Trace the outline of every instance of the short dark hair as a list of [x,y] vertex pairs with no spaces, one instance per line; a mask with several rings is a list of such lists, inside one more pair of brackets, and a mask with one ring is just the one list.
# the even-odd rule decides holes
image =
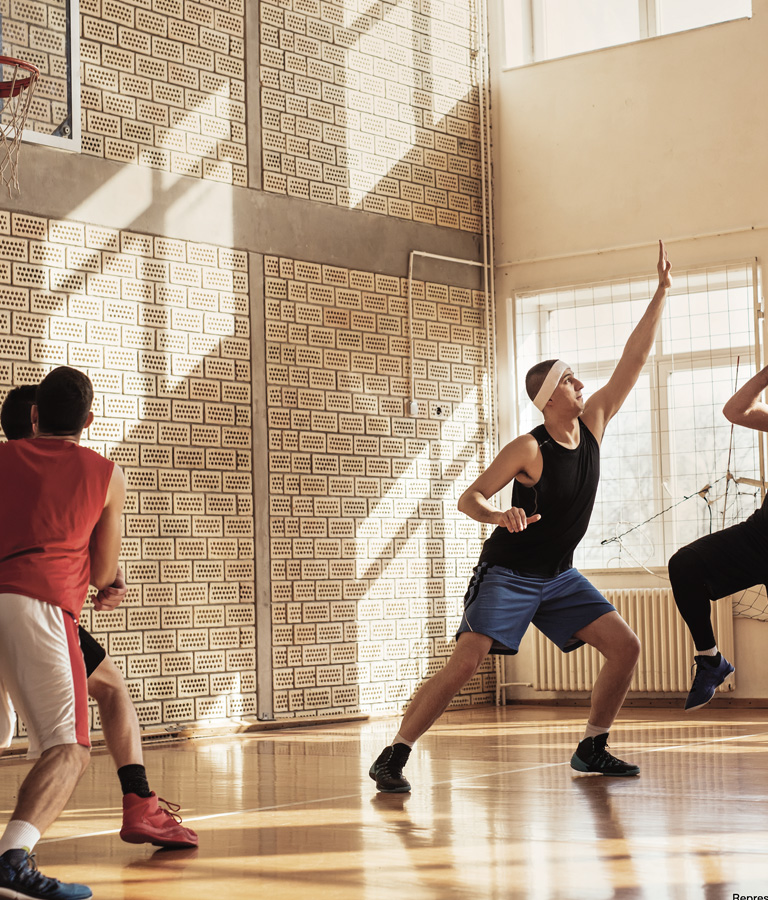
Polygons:
[[78,433],[84,428],[93,402],[93,388],[90,379],[82,371],[66,366],[61,366],[52,370],[37,387],[35,403],[38,409],[38,428],[40,432],[51,435],[70,435]]
[[5,435],[8,440],[16,440],[32,437],[33,429],[31,419],[31,409],[34,403],[37,389],[35,385],[22,385],[11,389],[6,396],[0,410],[0,425]]
[[526,391],[532,402],[535,399],[549,372],[552,367],[557,361],[556,359],[550,359],[539,363],[535,365],[527,372],[525,381]]

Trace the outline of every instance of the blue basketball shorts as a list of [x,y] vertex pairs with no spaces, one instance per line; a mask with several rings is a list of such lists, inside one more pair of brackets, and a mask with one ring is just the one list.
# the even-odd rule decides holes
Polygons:
[[573,636],[599,617],[616,610],[581,573],[572,568],[552,578],[541,578],[520,574],[504,567],[480,563],[474,570],[464,600],[464,613],[456,637],[466,632],[480,633],[494,639],[490,653],[516,654],[523,636],[531,623],[564,652],[572,652],[585,642]]

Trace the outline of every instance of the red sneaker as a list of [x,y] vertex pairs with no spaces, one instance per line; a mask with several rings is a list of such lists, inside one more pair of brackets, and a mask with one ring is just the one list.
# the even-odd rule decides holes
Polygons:
[[[198,836],[194,831],[181,825],[181,816],[177,814],[180,806],[159,798],[153,791],[147,799],[132,793],[123,796],[123,823],[120,833],[121,840],[130,843],[151,843],[156,846],[177,849],[198,846]],[[158,800],[168,806],[167,810],[158,805]]]

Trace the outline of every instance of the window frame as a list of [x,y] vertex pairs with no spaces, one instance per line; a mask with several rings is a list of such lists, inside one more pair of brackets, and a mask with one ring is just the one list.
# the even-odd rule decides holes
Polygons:
[[[515,65],[507,62],[507,50],[505,45],[505,62],[502,68],[506,70],[514,69],[538,63],[553,61],[612,47],[623,46],[647,39],[680,32],[664,32],[661,26],[661,5],[665,0],[637,0],[638,7],[639,35],[632,40],[618,44],[607,44],[587,50],[574,50],[569,53],[551,57],[546,54],[545,4],[548,0],[520,0],[522,18],[521,27],[523,38],[523,60]],[[685,31],[752,17],[750,16],[739,16],[735,18],[697,25]],[[509,7],[507,3],[502,4],[502,17],[507,18]],[[502,30],[506,44],[506,24]]]

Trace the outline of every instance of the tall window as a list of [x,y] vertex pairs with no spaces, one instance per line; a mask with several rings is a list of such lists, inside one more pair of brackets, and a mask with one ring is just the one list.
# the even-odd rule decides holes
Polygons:
[[[635,388],[607,429],[601,451],[601,482],[589,531],[576,553],[575,564],[581,568],[664,566],[673,551],[697,537],[744,519],[762,502],[760,433],[730,426],[722,414],[723,403],[755,372],[758,313],[757,268],[753,262],[676,274],[655,345]],[[628,281],[520,295],[515,298],[516,356],[520,431],[528,431],[542,420],[524,392],[524,375],[535,362],[558,357],[569,363],[585,386],[585,398],[609,380],[630,333],[639,320],[656,288],[655,279],[635,279]]]
[[506,66],[513,67],[635,41],[645,38],[687,30],[738,18],[751,17],[751,0],[504,0],[506,47]]

